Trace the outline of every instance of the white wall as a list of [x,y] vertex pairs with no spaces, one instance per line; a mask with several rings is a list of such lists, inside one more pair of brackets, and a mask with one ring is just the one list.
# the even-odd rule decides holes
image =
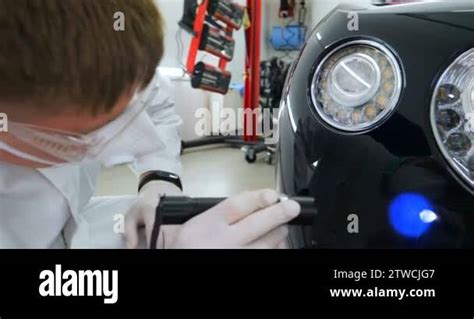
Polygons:
[[[171,78],[176,89],[175,100],[178,114],[183,118],[185,125],[182,126],[181,133],[183,140],[190,140],[200,138],[196,134],[194,128],[197,120],[195,116],[195,110],[202,108],[209,108],[216,103],[222,107],[238,107],[242,106],[243,102],[240,96],[235,92],[230,91],[227,96],[211,93],[205,91],[192,89],[190,82],[188,78],[175,78]],[[178,33],[179,29],[178,22],[182,19],[184,2],[183,0],[155,0],[157,3],[165,19],[166,26],[165,41],[165,54],[160,66],[170,68],[178,68],[185,65],[188,55],[189,47],[191,40],[191,35],[187,34],[184,30]],[[238,83],[242,83],[245,60],[245,41],[243,28],[234,34],[236,42],[235,57],[228,65],[228,69],[232,74],[232,81]],[[218,65],[218,59],[209,54],[201,53],[198,57],[198,61],[203,61],[214,65]],[[178,42],[180,38],[183,46],[181,60]],[[245,3],[245,0],[239,0],[240,3]]]
[[[238,107],[242,106],[242,100],[236,92],[231,92],[225,97],[199,90],[192,89],[188,79],[171,77],[176,91],[176,104],[178,112],[184,120],[185,124],[182,129],[183,139],[188,140],[196,138],[194,127],[196,120],[194,113],[197,108],[208,107],[217,103],[224,107]],[[185,31],[181,31],[181,40],[183,44],[182,57],[179,63],[177,34],[180,29],[178,23],[183,14],[183,0],[155,0],[160,8],[165,19],[166,26],[165,47],[165,54],[160,67],[177,68],[186,63],[191,37]],[[298,52],[294,52],[289,55],[285,53],[273,50],[270,41],[272,28],[283,23],[278,17],[280,0],[262,0],[263,4],[262,29],[262,60],[268,59],[274,56],[290,58],[295,58]],[[306,19],[309,31],[328,13],[343,0],[307,0],[306,3],[308,11]],[[245,41],[243,28],[235,34],[236,48],[234,60],[228,66],[229,71],[233,73],[232,82],[242,83],[245,59]],[[201,54],[200,60],[216,65],[217,59],[207,54]],[[350,2],[369,6],[371,0],[350,0]],[[247,0],[238,0],[243,5]]]
[[[262,60],[268,59],[275,56],[280,57],[294,58],[298,52],[291,52],[289,55],[285,52],[278,51],[274,50],[271,44],[271,39],[272,31],[273,27],[287,24],[290,22],[287,20],[282,20],[278,17],[279,13],[280,5],[280,0],[263,0],[262,33],[262,40],[264,41],[262,44]],[[306,0],[306,6],[307,10],[306,21],[310,32],[312,25],[312,8],[317,0]],[[299,0],[296,2],[299,3]]]
[[[165,56],[161,64],[164,67],[179,67],[178,56],[178,46],[176,38],[179,29],[178,24],[183,14],[183,0],[155,0],[160,8],[166,21],[166,36],[165,41],[166,51]],[[274,51],[270,43],[271,32],[273,26],[279,26],[281,22],[278,17],[278,13],[280,4],[280,0],[262,0],[263,4],[262,10],[263,14],[262,19],[262,59],[264,60],[274,56],[284,56],[284,53]],[[234,35],[236,42],[235,58],[229,63],[228,68],[232,73],[234,82],[242,83],[245,60],[245,40],[243,28]],[[185,65],[191,39],[190,35],[183,31],[180,35],[184,45],[181,62]],[[307,0],[308,13],[307,17],[308,25],[312,26],[311,16],[312,12],[311,8],[315,0]],[[209,61],[213,64],[217,64],[215,58],[207,54],[201,54],[199,59],[203,59],[205,61]],[[237,0],[240,4],[245,4],[247,0]]]
[[[166,36],[165,40],[166,52],[161,65],[165,67],[179,67],[178,56],[178,46],[176,37],[179,29],[178,23],[183,14],[183,0],[155,0],[158,4],[166,20]],[[284,57],[285,53],[272,50],[270,39],[273,26],[277,26],[282,23],[278,17],[278,13],[280,4],[280,0],[262,0],[263,4],[262,29],[262,59],[267,59],[273,56]],[[328,13],[339,4],[345,2],[369,7],[371,0],[307,0],[306,5],[308,9],[307,22],[309,31]],[[233,82],[242,82],[242,75],[244,68],[245,58],[245,41],[243,29],[235,33],[236,44],[236,48],[234,60],[229,64],[228,68],[233,73]],[[191,36],[183,31],[181,34],[181,39],[184,45],[181,62],[185,64],[188,52]],[[209,54],[202,54],[199,58],[216,65],[217,60]],[[237,0],[240,4],[245,4],[247,0]],[[294,52],[291,56],[295,56]]]

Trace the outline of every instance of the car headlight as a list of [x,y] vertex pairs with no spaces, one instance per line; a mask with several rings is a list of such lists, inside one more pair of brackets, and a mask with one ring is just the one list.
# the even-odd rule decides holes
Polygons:
[[474,187],[474,75],[474,48],[469,50],[457,58],[447,69],[441,77],[435,89],[431,106],[431,122],[436,140],[443,154],[447,159],[454,170],[472,187]]
[[340,130],[354,133],[369,130],[381,124],[393,111],[399,100],[402,84],[402,75],[400,66],[396,58],[387,48],[376,42],[364,40],[358,40],[346,43],[329,53],[321,62],[315,72],[311,88],[311,98],[318,114],[328,124]]

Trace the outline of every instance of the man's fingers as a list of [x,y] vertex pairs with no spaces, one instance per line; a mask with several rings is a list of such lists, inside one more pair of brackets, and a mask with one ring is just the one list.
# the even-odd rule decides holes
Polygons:
[[242,244],[245,245],[257,240],[266,234],[279,227],[288,223],[299,215],[301,208],[297,202],[289,200],[266,208],[258,212],[247,217],[234,225],[230,226],[232,233],[243,241]]
[[129,249],[135,249],[138,247],[139,239],[138,225],[139,223],[139,215],[137,211],[136,212],[132,206],[132,209],[126,214],[125,219],[125,233],[124,235],[126,243],[126,247]]
[[289,249],[288,240],[287,235],[278,245],[277,249]]
[[161,240],[162,246],[160,247],[164,247],[166,248],[170,246],[172,246],[172,244],[175,240],[182,226],[180,225],[164,225],[162,228],[162,233]]
[[213,219],[217,215],[221,216],[227,224],[233,224],[241,220],[255,212],[277,203],[279,195],[276,191],[270,190],[259,190],[261,191],[246,192],[228,199],[217,205],[209,211],[206,215],[211,216],[211,214]]
[[282,243],[284,243],[287,237],[289,232],[286,226],[281,227],[277,228],[272,231],[259,239],[248,245],[247,248],[252,249],[280,249]]

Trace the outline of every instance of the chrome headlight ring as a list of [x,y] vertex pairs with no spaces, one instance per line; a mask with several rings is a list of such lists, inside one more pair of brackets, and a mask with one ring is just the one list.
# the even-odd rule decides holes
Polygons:
[[403,78],[401,67],[394,54],[386,46],[371,40],[353,40],[340,45],[326,55],[317,67],[312,79],[311,88],[311,100],[320,118],[327,124],[339,130],[350,133],[360,133],[365,132],[378,126],[392,114],[400,98]]

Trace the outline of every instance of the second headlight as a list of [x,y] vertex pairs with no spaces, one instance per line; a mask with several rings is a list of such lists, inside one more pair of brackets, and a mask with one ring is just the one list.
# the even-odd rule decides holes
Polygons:
[[368,130],[377,126],[393,111],[399,99],[402,85],[402,78],[401,69],[394,55],[385,47],[374,41],[359,40],[346,43],[332,51],[321,61],[314,75],[311,88],[311,95],[312,101],[320,117],[328,124],[340,130],[354,133]]
[[441,151],[452,167],[463,180],[467,182],[470,189],[474,191],[474,47],[458,57],[445,71],[439,80],[432,98],[431,113],[431,121],[435,138]]

